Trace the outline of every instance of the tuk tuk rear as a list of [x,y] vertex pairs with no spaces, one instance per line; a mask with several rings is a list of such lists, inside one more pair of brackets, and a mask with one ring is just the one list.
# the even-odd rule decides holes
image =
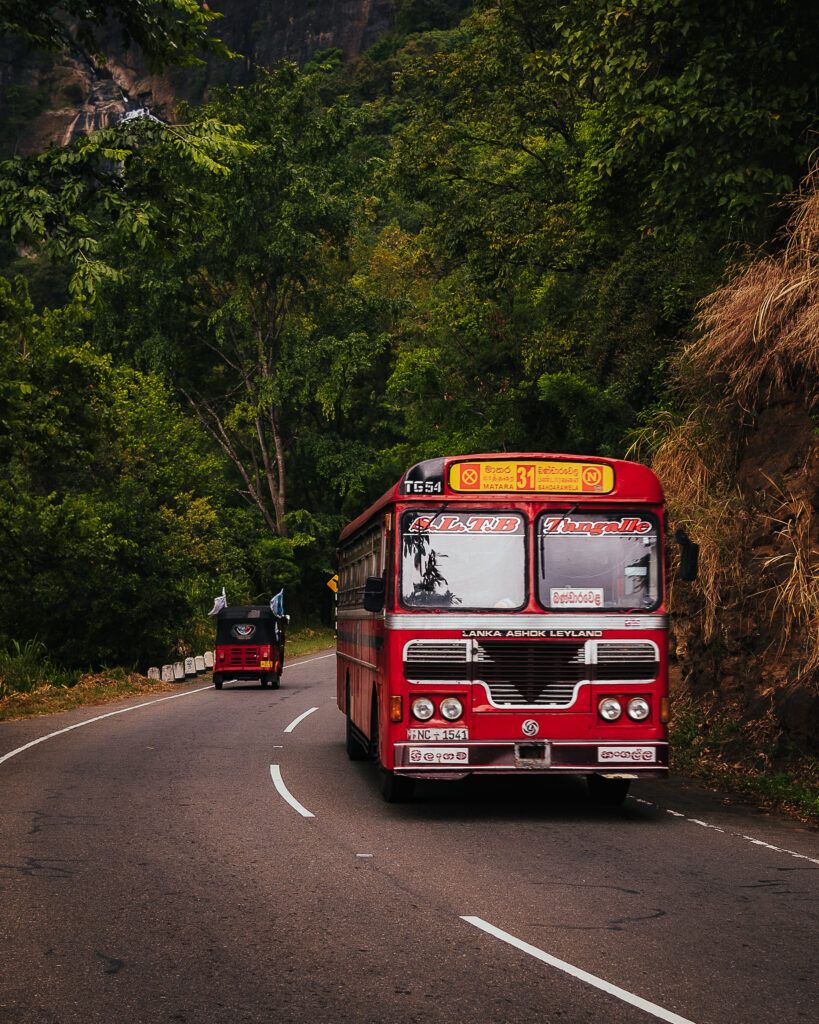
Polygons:
[[225,680],[259,680],[262,687],[279,688],[284,659],[285,637],[285,618],[275,615],[267,605],[254,605],[222,608],[216,616],[217,636],[214,660],[213,682],[216,689],[221,689]]

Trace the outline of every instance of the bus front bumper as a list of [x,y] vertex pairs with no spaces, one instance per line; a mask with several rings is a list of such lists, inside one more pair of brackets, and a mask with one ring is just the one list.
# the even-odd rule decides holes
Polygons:
[[610,775],[638,777],[665,777],[668,773],[668,743],[653,741],[641,743],[633,741],[618,743],[533,740],[529,742],[513,741],[494,741],[451,743],[395,743],[394,748],[395,771],[403,775],[431,778],[454,775],[503,773],[582,774],[595,773]]

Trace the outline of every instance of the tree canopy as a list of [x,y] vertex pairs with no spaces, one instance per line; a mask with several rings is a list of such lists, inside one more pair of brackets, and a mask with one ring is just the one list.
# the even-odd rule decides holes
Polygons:
[[50,50],[81,48],[90,55],[105,56],[107,29],[118,28],[119,43],[127,48],[132,43],[138,44],[150,68],[157,70],[169,64],[181,65],[202,62],[202,52],[229,57],[229,51],[210,32],[221,15],[197,0],[58,0],[0,0],[0,35],[16,37],[34,46]]
[[[60,148],[0,165],[2,360],[0,443],[10,469],[0,484],[4,587],[18,596],[0,612],[0,635],[23,639],[39,635],[66,662],[143,658],[194,636],[213,593],[227,581],[233,600],[258,598],[285,582],[300,615],[317,614],[338,530],[417,458],[464,451],[543,450],[624,455],[635,428],[660,412],[676,415],[681,399],[669,367],[691,335],[696,309],[744,247],[760,245],[782,217],[780,200],[808,170],[819,105],[818,25],[804,5],[774,2],[485,0],[469,9],[455,1],[403,4],[395,31],[351,64],[321,52],[306,65],[258,69],[252,85],[220,91],[203,107],[181,109],[172,125],[138,117]],[[211,13],[189,0],[83,7],[91,41],[109,13],[158,62],[186,60],[213,45]],[[26,30],[43,45],[58,45],[79,7],[31,3]],[[25,34],[19,23],[3,5],[6,30]]]

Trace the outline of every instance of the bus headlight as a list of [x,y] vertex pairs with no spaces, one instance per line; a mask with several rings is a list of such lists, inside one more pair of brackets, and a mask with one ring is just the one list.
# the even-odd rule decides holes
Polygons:
[[450,721],[454,721],[461,717],[463,713],[463,706],[460,700],[454,697],[450,697],[443,700],[440,705],[440,710],[443,717]]
[[649,717],[650,713],[650,707],[647,701],[642,698],[634,698],[629,701],[627,708],[627,713],[630,718],[636,721],[642,721]]
[[622,715],[622,708],[620,702],[614,698],[603,698],[598,705],[598,710],[600,717],[607,721],[615,721]]
[[414,717],[422,721],[427,721],[433,717],[435,709],[433,702],[427,698],[416,698],[411,705],[411,710]]

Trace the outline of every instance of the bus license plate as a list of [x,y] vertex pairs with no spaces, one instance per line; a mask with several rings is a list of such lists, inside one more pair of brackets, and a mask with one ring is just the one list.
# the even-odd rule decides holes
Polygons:
[[408,728],[408,740],[419,742],[427,742],[466,741],[469,737],[469,733],[467,728]]
[[408,747],[408,761],[410,765],[459,765],[468,764],[469,759],[467,747]]
[[615,747],[598,747],[598,763],[615,763],[619,764],[636,763],[656,763],[656,747],[620,745]]

